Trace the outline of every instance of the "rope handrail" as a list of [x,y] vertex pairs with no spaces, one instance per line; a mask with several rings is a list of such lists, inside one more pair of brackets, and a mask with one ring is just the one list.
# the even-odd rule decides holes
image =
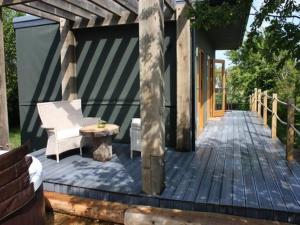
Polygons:
[[275,115],[276,117],[281,124],[286,125],[287,125],[287,122],[284,122],[276,113]]
[[298,112],[300,112],[300,108],[299,108],[293,104],[290,105]]
[[268,95],[265,96],[269,99],[273,99],[273,97]]
[[271,112],[272,113],[273,112],[270,108],[266,107],[267,111]]
[[300,132],[294,125],[290,124],[290,125],[296,133],[299,137],[300,136]]
[[278,102],[284,105],[288,105],[288,103],[282,101],[277,98],[275,98]]

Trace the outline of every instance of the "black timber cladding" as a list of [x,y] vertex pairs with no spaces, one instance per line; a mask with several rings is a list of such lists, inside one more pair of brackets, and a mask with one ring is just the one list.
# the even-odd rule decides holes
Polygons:
[[[84,115],[100,117],[105,120],[121,125],[121,133],[115,138],[115,142],[129,143],[129,130],[131,118],[139,116],[139,81],[138,36],[138,24],[84,29],[75,30],[77,45],[76,49],[77,63],[77,77],[78,97],[82,99]],[[22,142],[28,140],[32,141],[33,148],[38,149],[46,146],[47,137],[45,131],[41,130],[36,107],[36,102],[57,101],[61,100],[61,91],[60,87],[61,79],[60,73],[59,26],[43,19],[39,20],[33,17],[29,21],[15,20],[15,25],[17,41],[17,57],[20,113]],[[165,60],[166,120],[166,143],[170,146],[175,146],[176,112],[176,27],[175,22],[168,22],[165,26]]]

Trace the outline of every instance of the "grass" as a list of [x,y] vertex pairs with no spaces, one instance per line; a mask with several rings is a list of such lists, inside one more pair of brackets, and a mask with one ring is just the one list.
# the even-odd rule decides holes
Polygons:
[[20,129],[18,128],[12,128],[11,127],[9,136],[10,148],[12,149],[17,147],[21,145]]

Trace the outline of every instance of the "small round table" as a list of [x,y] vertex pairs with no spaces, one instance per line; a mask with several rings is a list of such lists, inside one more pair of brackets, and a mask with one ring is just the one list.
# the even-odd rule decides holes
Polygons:
[[106,124],[104,128],[98,128],[97,125],[92,125],[80,128],[80,133],[82,136],[91,137],[93,141],[93,159],[101,162],[110,160],[112,157],[112,136],[118,134],[119,132],[119,126],[118,126],[114,124]]

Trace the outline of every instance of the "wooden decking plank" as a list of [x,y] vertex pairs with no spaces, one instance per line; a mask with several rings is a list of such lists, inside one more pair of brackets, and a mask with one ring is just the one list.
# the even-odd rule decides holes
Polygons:
[[202,160],[204,153],[204,151],[200,151],[198,148],[197,150],[191,164],[191,166],[188,171],[186,171],[175,192],[172,198],[178,200],[184,200],[184,197],[188,189],[188,188],[192,182],[192,181],[195,177],[197,169]]
[[[268,209],[272,210],[273,209],[270,196],[269,191],[265,182],[264,176],[263,175],[261,166],[257,157],[257,151],[263,151],[263,149],[261,146],[259,149],[255,146],[253,146],[252,138],[250,136],[249,132],[245,132],[246,134],[246,139],[250,141],[246,142],[248,143],[248,152],[250,161],[250,165],[252,169],[254,177],[255,186],[256,186],[257,193],[259,204],[261,208]],[[253,138],[256,139],[258,138],[256,134],[257,133],[253,133]],[[246,122],[245,124],[247,125],[243,128],[247,131],[248,127]]]
[[280,188],[282,194],[282,198],[283,198],[286,204],[288,211],[293,212],[299,212],[300,209],[291,189],[290,185],[286,180],[283,174],[282,173],[281,169],[277,164],[274,159],[271,152],[269,150],[267,146],[266,151],[263,151],[269,163],[270,167],[270,169],[273,169],[274,171],[275,177],[276,175],[278,185]]
[[233,197],[232,201],[234,206],[240,207],[244,208],[246,204],[245,188],[245,184],[243,174],[242,158],[241,151],[241,147],[245,145],[242,142],[242,137],[240,133],[242,132],[241,124],[241,120],[240,120],[238,121],[237,122],[237,129],[236,131],[239,144],[235,149],[234,147],[233,164],[233,169],[234,167],[233,176]]
[[181,164],[181,166],[179,170],[174,174],[168,182],[167,185],[168,185],[165,191],[163,192],[162,197],[172,199],[173,197],[173,195],[181,180],[184,176],[184,174],[188,172],[190,168],[191,164],[192,161],[195,155],[194,153],[192,154],[185,154],[183,153],[181,157],[184,158],[183,164]]
[[206,171],[206,168],[209,166],[207,165],[210,161],[210,158],[212,153],[212,149],[210,148],[201,148],[197,151],[202,151],[203,153],[203,157],[201,161],[201,163],[199,163],[197,169],[196,167],[195,173],[192,180],[187,189],[185,194],[184,199],[186,201],[194,201],[198,193],[199,187],[201,183],[203,177]]

